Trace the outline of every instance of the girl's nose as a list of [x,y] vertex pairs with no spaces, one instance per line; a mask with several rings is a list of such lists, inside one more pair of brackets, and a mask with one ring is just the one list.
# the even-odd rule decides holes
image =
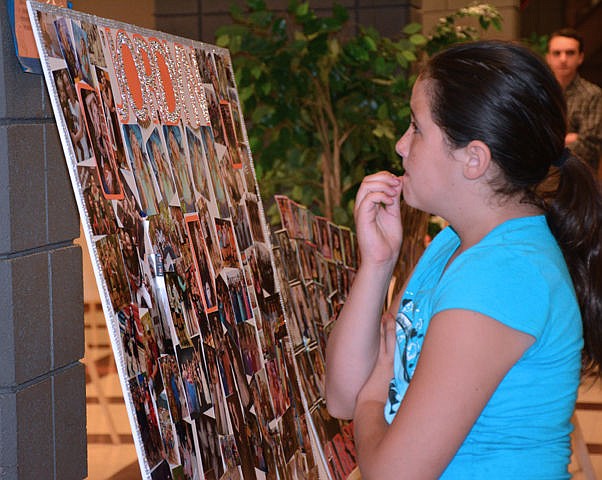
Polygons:
[[411,132],[411,127],[406,130],[406,131],[402,136],[397,142],[395,148],[397,154],[404,158],[408,157],[409,151],[410,140]]

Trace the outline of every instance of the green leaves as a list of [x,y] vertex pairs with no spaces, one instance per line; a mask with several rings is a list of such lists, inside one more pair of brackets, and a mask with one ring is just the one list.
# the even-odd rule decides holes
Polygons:
[[482,30],[486,30],[491,26],[501,31],[502,26],[502,18],[498,10],[494,7],[488,4],[475,2],[466,7],[461,8],[449,16],[440,18],[432,33],[429,36],[425,48],[426,52],[431,55],[442,49],[454,43],[475,40],[479,38],[479,31],[473,27],[456,23],[456,21],[465,18],[475,18],[478,22]]
[[309,12],[309,5],[308,1],[298,5],[295,9],[295,13],[298,17],[302,17],[307,15]]
[[546,55],[548,47],[549,34],[539,35],[533,31],[530,36],[526,38],[522,39],[522,42],[542,57]]
[[402,29],[403,33],[407,35],[412,35],[416,34],[422,30],[422,25],[414,22],[407,25]]
[[418,46],[422,46],[426,44],[427,43],[427,39],[424,35],[420,34],[412,34],[409,38],[410,41],[413,45]]
[[372,51],[372,52],[377,51],[377,44],[375,40],[370,37],[371,36],[365,35],[367,36],[362,37],[362,40],[367,49],[367,50]]
[[264,0],[247,0],[247,5],[250,11],[258,11],[264,10],[266,9],[266,5]]
[[[351,224],[354,195],[365,174],[385,169],[401,172],[401,159],[395,152],[395,142],[409,125],[409,100],[415,77],[414,67],[417,60],[463,38],[475,38],[478,33],[454,23],[462,17],[477,17],[483,28],[501,26],[501,18],[495,9],[485,4],[467,7],[441,20],[430,35],[424,35],[420,23],[410,23],[403,28],[399,38],[382,37],[374,28],[362,28],[353,36],[347,27],[349,16],[346,7],[335,5],[329,15],[316,15],[308,1],[291,0],[285,13],[270,12],[263,0],[246,0],[246,7],[231,9],[233,23],[217,30],[216,44],[230,49],[241,102],[246,119],[250,145],[268,216],[277,212],[271,200],[275,193],[284,194],[341,224]],[[333,174],[340,170],[339,179]]]

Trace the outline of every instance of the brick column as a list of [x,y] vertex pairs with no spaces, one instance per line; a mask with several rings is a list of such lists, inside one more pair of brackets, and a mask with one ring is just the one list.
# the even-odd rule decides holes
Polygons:
[[16,59],[7,12],[7,0],[0,0],[0,341],[0,479],[83,479],[86,475],[85,371],[80,361],[84,353],[83,297],[81,249],[72,242],[79,234],[79,223],[73,195],[44,81],[41,76],[23,73]]

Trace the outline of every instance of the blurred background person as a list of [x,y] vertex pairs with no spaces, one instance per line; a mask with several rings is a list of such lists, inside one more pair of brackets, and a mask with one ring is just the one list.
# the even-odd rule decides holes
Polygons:
[[565,144],[570,147],[573,153],[585,161],[597,172],[602,151],[602,88],[584,79],[579,75],[578,70],[584,59],[584,42],[582,37],[576,30],[565,28],[553,32],[550,36],[546,58],[547,62],[563,90],[567,103],[567,110],[568,132],[565,139]]

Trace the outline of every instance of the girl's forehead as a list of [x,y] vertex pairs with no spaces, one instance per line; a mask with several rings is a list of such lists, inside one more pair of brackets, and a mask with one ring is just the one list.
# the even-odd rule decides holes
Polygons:
[[428,81],[423,80],[419,77],[415,83],[413,87],[412,92],[410,103],[410,107],[413,115],[419,112],[423,113],[427,113],[429,110],[429,98],[428,91],[427,87]]

